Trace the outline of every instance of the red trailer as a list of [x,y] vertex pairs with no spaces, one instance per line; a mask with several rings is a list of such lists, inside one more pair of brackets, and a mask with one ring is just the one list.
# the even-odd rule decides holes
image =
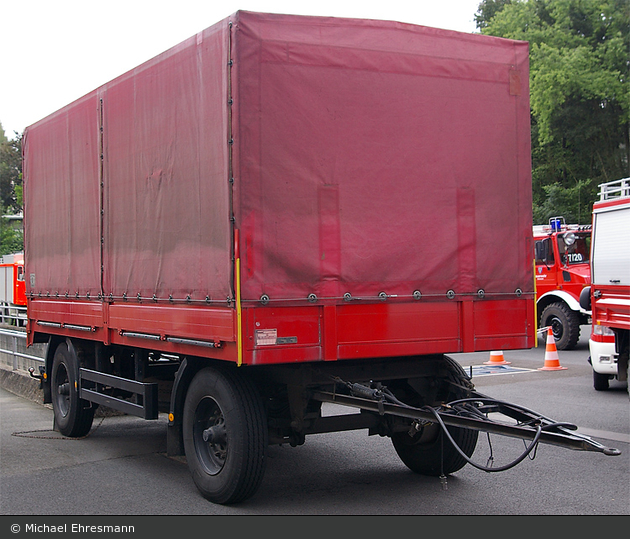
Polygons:
[[[24,139],[25,231],[29,342],[49,342],[43,384],[45,400],[52,401],[57,429],[69,437],[88,433],[98,403],[151,419],[161,410],[169,412],[168,452],[185,454],[197,487],[211,501],[228,504],[251,496],[261,482],[268,443],[302,444],[307,434],[360,428],[392,438],[396,451],[412,470],[432,475],[449,474],[464,466],[475,447],[478,431],[493,428],[491,422],[445,415],[440,404],[475,394],[469,378],[447,353],[532,347],[535,337],[527,43],[384,21],[307,17],[239,12],[27,128]],[[582,447],[585,439],[528,427],[507,434]],[[321,403],[330,400],[361,408],[362,413],[322,417]],[[456,444],[441,449],[438,433],[445,421]]]

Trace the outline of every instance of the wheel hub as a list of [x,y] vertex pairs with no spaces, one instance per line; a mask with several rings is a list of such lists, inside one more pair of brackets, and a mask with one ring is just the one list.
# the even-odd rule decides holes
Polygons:
[[228,452],[227,431],[223,414],[217,402],[213,399],[208,397],[200,402],[195,412],[195,426],[193,430],[193,436],[195,443],[196,451],[200,461],[208,473],[211,475],[217,474],[224,466]]
[[213,444],[217,444],[224,445],[226,441],[226,430],[224,424],[220,423],[221,424],[214,425],[203,431],[202,436],[203,440],[208,443]]
[[562,326],[562,322],[556,317],[555,317],[550,320],[552,321],[551,322],[552,332],[556,340],[560,340],[562,337],[563,330]]

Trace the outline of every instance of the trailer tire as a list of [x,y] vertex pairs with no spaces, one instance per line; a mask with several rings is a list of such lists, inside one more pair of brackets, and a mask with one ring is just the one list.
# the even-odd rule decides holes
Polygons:
[[[580,320],[578,314],[562,302],[556,302],[547,306],[542,312],[541,316],[540,327],[551,327],[558,350],[571,350],[577,345],[580,335]],[[546,334],[544,334],[542,339],[546,339]]]
[[255,386],[239,373],[226,368],[204,368],[194,376],[186,395],[183,413],[183,436],[186,459],[195,484],[203,496],[210,501],[219,504],[231,504],[243,501],[254,495],[262,481],[266,464],[267,424],[263,404]]
[[[467,464],[467,460],[461,455],[448,439],[437,424],[431,424],[424,427],[412,436],[407,432],[400,432],[392,434],[392,442],[397,453],[404,464],[415,473],[430,476],[448,475],[461,469]],[[474,387],[469,377],[459,363],[448,356],[443,356],[450,374],[445,379],[448,390],[444,400],[447,402],[470,396],[468,390]],[[461,450],[469,457],[474,453],[478,438],[478,431],[470,429],[448,426],[448,432]]]
[[69,346],[67,342],[62,342],[56,348],[52,363],[51,388],[55,427],[63,435],[69,437],[82,437],[88,434],[92,426],[95,408],[91,403],[79,398],[79,369],[81,361],[80,352],[73,346]]

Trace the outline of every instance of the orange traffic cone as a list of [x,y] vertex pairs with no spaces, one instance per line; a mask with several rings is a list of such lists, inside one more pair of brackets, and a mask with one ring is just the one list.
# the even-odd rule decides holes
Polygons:
[[568,368],[560,366],[559,358],[555,341],[551,327],[548,327],[547,337],[546,344],[546,349],[544,361],[544,367],[537,369],[540,370],[563,370]]
[[486,365],[506,365],[511,363],[506,361],[505,362],[502,351],[491,351],[490,353],[490,357],[489,361],[483,363]]

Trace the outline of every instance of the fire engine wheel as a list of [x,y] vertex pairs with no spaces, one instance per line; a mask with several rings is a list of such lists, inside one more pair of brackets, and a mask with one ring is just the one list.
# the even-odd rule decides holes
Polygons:
[[55,425],[61,434],[70,437],[81,437],[88,434],[92,425],[95,409],[89,402],[79,398],[79,371],[81,350],[62,342],[56,349],[52,364],[51,385],[52,402],[54,415]]
[[[407,432],[394,433],[392,440],[395,449],[402,462],[415,473],[431,476],[437,476],[450,474],[459,470],[467,464],[466,459],[457,451],[437,424],[431,424],[422,428],[412,436]],[[446,402],[468,397],[465,387],[473,388],[469,377],[458,363],[448,356],[444,356],[450,373],[446,379],[446,383],[450,388],[445,399]],[[459,448],[469,457],[475,452],[478,436],[478,432],[474,430],[448,426],[448,431]]]
[[[578,342],[580,334],[579,316],[564,303],[557,302],[549,305],[544,309],[541,315],[540,327],[551,327],[556,343],[557,350],[569,350],[575,348]],[[546,340],[546,333],[542,336]]]
[[593,370],[593,385],[595,390],[599,391],[603,391],[609,389],[609,384],[610,376],[606,374],[597,373],[597,372]]
[[262,481],[266,464],[267,424],[263,405],[255,386],[238,374],[228,369],[205,368],[195,375],[187,392],[183,413],[183,433],[185,454],[189,468],[196,486],[203,496],[214,503],[229,504],[240,502],[254,495]]

